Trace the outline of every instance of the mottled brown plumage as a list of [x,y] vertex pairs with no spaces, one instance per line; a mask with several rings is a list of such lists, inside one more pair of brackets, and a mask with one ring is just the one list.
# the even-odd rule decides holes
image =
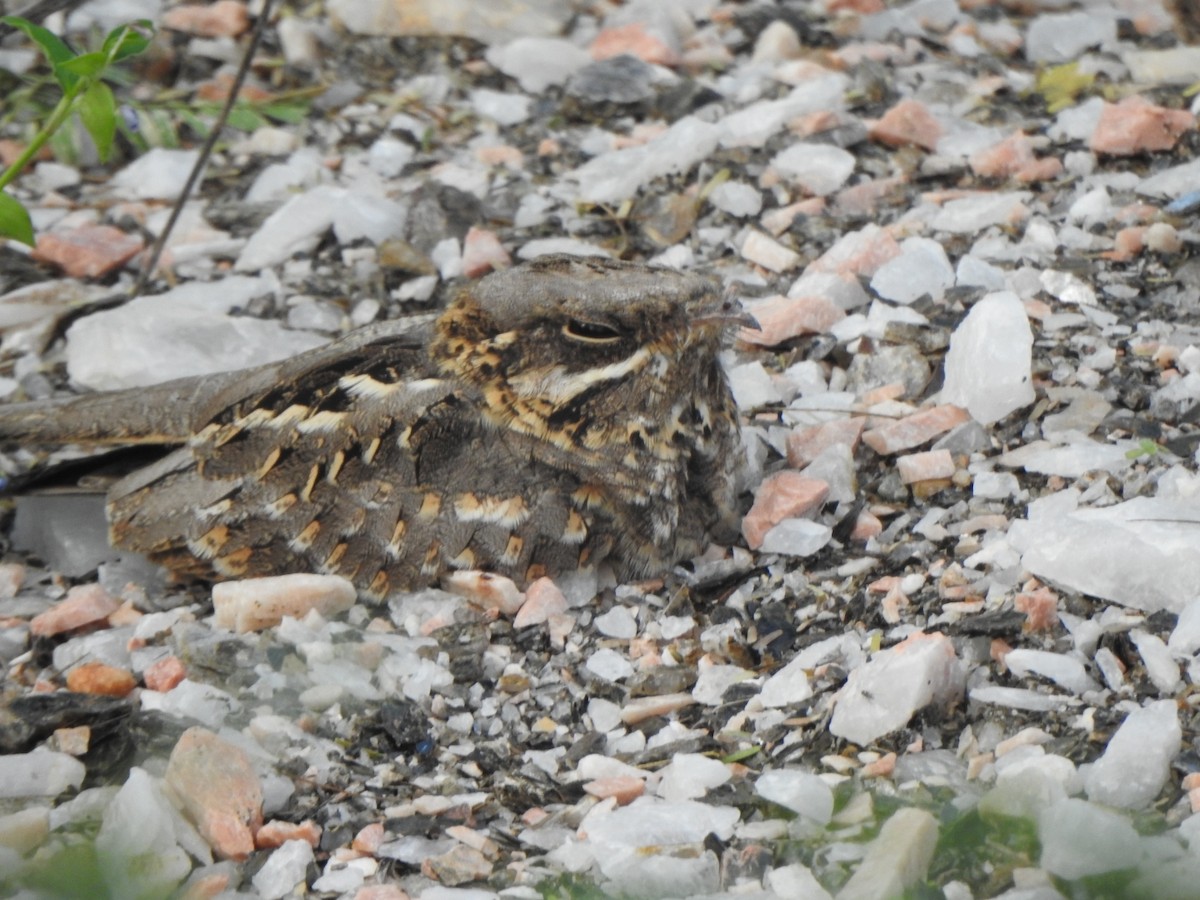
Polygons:
[[1200,42],[1200,0],[1166,0],[1166,9],[1175,17],[1176,31],[1182,41],[1186,43],[1195,43]]
[[645,576],[699,551],[709,538],[728,539],[736,522],[732,478],[738,443],[737,415],[717,355],[729,323],[740,320],[705,278],[637,264],[554,256],[489,276],[463,289],[431,328],[384,323],[281,363],[213,378],[189,378],[151,388],[0,408],[0,438],[11,441],[181,444],[162,459],[121,479],[108,490],[108,510],[113,544],[153,555],[174,568],[217,578],[311,571],[342,574],[372,596],[432,583],[451,570],[476,568],[507,574],[522,582],[608,559],[622,578]]

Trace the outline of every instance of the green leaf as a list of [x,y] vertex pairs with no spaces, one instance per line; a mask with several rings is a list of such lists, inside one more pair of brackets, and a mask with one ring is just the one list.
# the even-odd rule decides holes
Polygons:
[[1163,449],[1154,441],[1148,438],[1140,441],[1139,444],[1125,453],[1126,458],[1132,460],[1142,457],[1153,457],[1160,453]]
[[48,30],[23,18],[15,16],[2,16],[0,21],[22,31],[42,49],[43,53],[50,62],[56,64],[73,58],[75,54],[65,42]]
[[96,145],[100,160],[106,161],[110,153],[117,126],[117,114],[114,96],[110,88],[103,81],[96,81],[81,97],[76,105],[81,119]]
[[107,59],[102,53],[95,52],[84,54],[55,65],[56,74],[60,71],[66,71],[75,76],[90,78],[96,77],[103,71],[107,64]]
[[255,111],[246,107],[235,107],[230,113],[227,121],[229,126],[241,131],[250,132],[267,125],[267,121]]
[[274,103],[261,107],[261,112],[266,116],[276,121],[286,124],[299,124],[305,119],[308,113],[308,104],[280,102],[282,103]]
[[111,62],[118,62],[131,56],[142,53],[149,45],[155,33],[154,24],[149,20],[143,19],[112,30],[106,38],[100,52]]
[[76,80],[73,74],[69,73],[60,74],[58,66],[76,57],[68,45],[50,31],[27,20],[16,16],[0,16],[0,21],[22,31],[39,46],[54,70],[56,78],[64,90],[68,90]]
[[751,757],[760,753],[762,748],[757,746],[751,746],[733,752],[721,758],[721,762],[727,764],[738,762]]
[[23,205],[6,193],[0,191],[0,238],[6,238],[19,241],[30,246],[34,246],[34,237],[30,217],[28,212]]
[[66,164],[77,165],[80,158],[80,149],[77,145],[77,132],[75,128],[60,129],[54,131],[48,142],[54,158]]

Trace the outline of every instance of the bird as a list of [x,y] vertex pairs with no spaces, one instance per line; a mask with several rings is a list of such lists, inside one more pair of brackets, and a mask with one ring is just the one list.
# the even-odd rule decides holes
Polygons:
[[1197,5],[1195,0],[1167,0],[1165,7],[1168,12],[1172,14],[1175,20],[1175,30],[1181,42],[1189,44],[1200,42],[1200,9]]
[[164,455],[108,485],[106,508],[112,545],[146,554],[177,574],[213,581],[300,572],[341,575],[369,598],[436,585],[453,572],[469,570],[508,576],[521,584],[607,563],[622,582],[655,576],[714,542],[730,543],[739,528],[735,479],[740,452],[738,411],[719,357],[733,328],[753,321],[706,276],[620,260],[554,254],[490,274],[459,289],[441,315],[424,324],[384,321],[289,359],[236,372],[174,380],[155,386],[0,406],[0,442],[28,445],[156,445]]

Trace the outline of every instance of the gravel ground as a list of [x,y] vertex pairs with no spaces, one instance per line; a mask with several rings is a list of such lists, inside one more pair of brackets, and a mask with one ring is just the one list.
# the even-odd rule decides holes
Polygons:
[[[1200,71],[1191,6],[1151,0],[879,0],[383,3],[360,0],[287,8],[263,40],[243,106],[169,244],[154,296],[116,304],[181,185],[247,36],[248,11],[234,0],[195,10],[131,0],[80,6],[64,24],[76,36],[145,16],[163,28],[118,95],[126,125],[107,167],[77,134],[12,188],[32,210],[39,247],[0,246],[0,395],[15,400],[145,384],[283,358],[374,320],[435,313],[463,280],[546,252],[599,253],[711,274],[758,319],[761,329],[740,331],[725,360],[744,419],[744,536],[651,582],[618,585],[595,571],[517,589],[470,579],[368,605],[331,578],[181,586],[144,561],[106,549],[101,501],[61,485],[10,502],[0,574],[0,893],[22,897],[698,897],[1186,898],[1200,896],[1200,752],[1194,683],[1200,681],[1199,342],[1194,217],[1200,206],[1200,135],[1190,106]],[[10,446],[0,461],[12,485],[52,464],[76,484],[79,451]],[[10,78],[0,151],[6,163],[45,96]],[[0,46],[0,66],[33,80],[35,58],[13,37]]]

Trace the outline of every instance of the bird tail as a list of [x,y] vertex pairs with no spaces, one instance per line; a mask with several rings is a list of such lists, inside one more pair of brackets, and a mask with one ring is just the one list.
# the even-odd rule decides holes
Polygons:
[[361,329],[343,338],[288,359],[236,371],[187,377],[151,386],[28,403],[0,405],[0,444],[56,444],[161,445],[182,443],[224,411],[253,405],[280,389],[299,391],[301,385],[334,381],[357,365],[385,365],[394,358],[398,365],[422,350],[428,339],[428,317],[414,317],[408,320],[388,321]]
[[0,405],[0,443],[25,445],[90,444],[100,445],[127,444],[175,444],[186,440],[191,434],[197,402],[212,396],[217,386],[211,378],[186,378],[154,386],[42,401]]

